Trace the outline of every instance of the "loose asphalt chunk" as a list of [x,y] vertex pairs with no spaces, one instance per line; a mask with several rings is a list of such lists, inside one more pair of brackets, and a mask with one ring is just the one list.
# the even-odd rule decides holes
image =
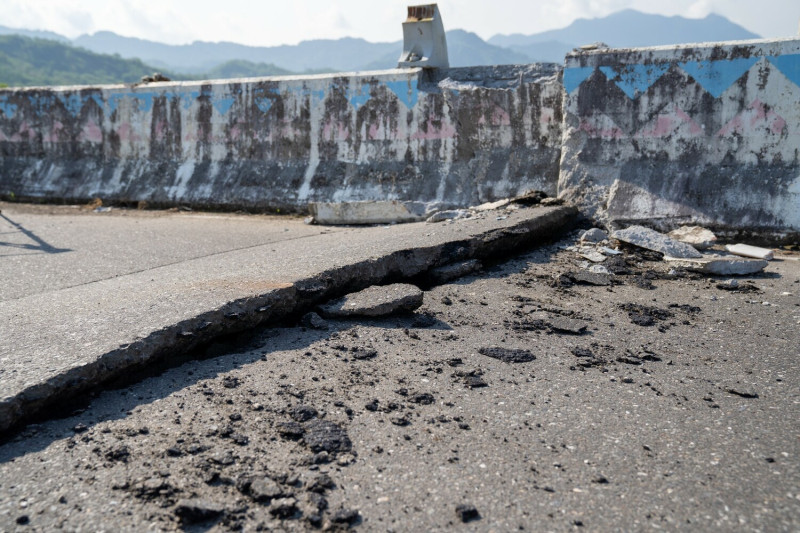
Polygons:
[[561,317],[555,317],[548,320],[547,324],[553,332],[576,335],[582,335],[586,330],[588,325],[584,321]]
[[[114,379],[130,375],[131,370],[179,356],[218,337],[274,322],[294,313],[306,311],[348,290],[358,290],[394,279],[415,277],[438,265],[519,252],[523,247],[552,237],[575,222],[576,210],[570,206],[522,208],[499,220],[495,217],[475,217],[436,227],[423,223],[367,228],[327,229],[292,219],[260,219],[248,222],[259,234],[268,231],[277,236],[287,229],[287,239],[237,247],[228,246],[230,235],[216,235],[225,243],[201,256],[181,256],[176,260],[150,261],[152,242],[144,238],[126,243],[126,260],[112,262],[103,270],[93,263],[87,278],[74,285],[61,284],[52,288],[39,284],[36,291],[23,292],[0,300],[0,362],[0,432],[68,400],[80,397]],[[137,217],[112,214],[92,220],[92,238],[72,244],[71,253],[41,254],[26,259],[34,272],[60,268],[72,253],[87,255],[86,261],[103,261],[103,254],[91,254],[92,250],[118,249],[118,236],[137,224]],[[25,221],[53,246],[60,247],[64,233],[47,234],[57,225],[48,224],[48,214],[38,214]],[[177,243],[207,238],[187,223]],[[161,253],[170,253],[170,246],[160,246]],[[72,211],[60,216],[68,221]],[[10,278],[16,273],[0,271]]]
[[535,356],[528,350],[522,349],[513,349],[498,347],[483,347],[478,350],[480,354],[508,363],[523,363],[535,360]]
[[319,306],[320,312],[324,317],[333,318],[360,316],[370,317],[385,316],[396,313],[413,311],[423,304],[423,293],[418,287],[409,284],[397,283],[385,286],[374,286]]

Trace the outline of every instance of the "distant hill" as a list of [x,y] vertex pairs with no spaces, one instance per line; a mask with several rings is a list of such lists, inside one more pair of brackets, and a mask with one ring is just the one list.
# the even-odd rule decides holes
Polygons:
[[[449,61],[451,67],[462,67],[466,66],[527,63],[531,61],[527,55],[505,48],[488,44],[476,34],[462,30],[453,30],[446,32]],[[394,49],[383,57],[364,66],[364,70],[370,70],[395,68],[402,50],[402,41],[393,43]]]
[[19,29],[12,28],[0,25],[0,35],[19,35],[27,37],[58,41],[65,43],[71,43],[70,39],[66,37],[50,31],[44,31]]
[[138,58],[151,64],[179,72],[194,74],[207,72],[223,63],[233,60],[242,60],[254,63],[268,63],[291,72],[324,69],[342,71],[357,70],[395,50],[398,57],[401,51],[397,43],[370,43],[362,39],[346,38],[335,40],[320,40],[306,41],[294,46],[256,47],[226,42],[215,43],[198,41],[187,45],[172,45],[130,37],[124,37],[108,31],[77,37],[74,44],[98,53],[115,53],[127,58]]
[[0,83],[12,86],[75,85],[119,83],[132,83],[140,81],[141,77],[153,73],[154,68],[137,59],[125,59],[113,56],[96,54],[58,41],[32,38],[15,35],[2,35],[0,39]]
[[[256,47],[227,42],[216,43],[199,41],[185,45],[173,45],[123,36],[107,31],[81,36],[73,40],[51,32],[16,29],[0,26],[0,83],[15,85],[77,84],[135,82],[143,76],[160,70],[172,79],[211,79],[284,75],[299,73],[366,70],[394,68],[402,50],[402,41],[375,43],[355,38],[304,41],[293,46]],[[632,47],[697,42],[753,39],[759,36],[720,16],[713,14],[701,19],[646,14],[633,10],[624,10],[602,18],[576,20],[565,28],[528,35],[495,35],[487,43],[474,33],[457,29],[446,32],[451,67],[517,63],[548,62],[563,63],[565,54],[580,45],[600,41],[614,47]]]
[[[128,58],[136,58],[160,68],[195,76],[212,72],[223,64],[232,61],[243,61],[253,64],[272,65],[286,73],[296,73],[314,71],[349,71],[394,68],[402,51],[402,40],[386,43],[372,43],[362,39],[350,38],[304,41],[294,46],[255,47],[226,42],[215,43],[198,41],[187,45],[172,45],[135,38],[121,36],[111,32],[105,31],[78,37],[73,41],[76,45],[98,53],[112,53]],[[468,66],[486,64],[530,63],[530,58],[525,54],[487,43],[475,34],[460,29],[447,32],[448,48],[451,66]]]
[[539,58],[550,61],[563,62],[564,53],[577,46],[600,41],[612,47],[632,47],[653,46],[686,43],[757,39],[759,35],[755,34],[719,15],[711,14],[702,19],[692,19],[679,16],[668,17],[660,15],[646,14],[628,8],[605,17],[592,19],[578,19],[565,28],[528,35],[517,34],[507,35],[496,35],[487,40],[491,44],[508,48],[532,58]]
[[257,77],[289,75],[293,72],[278,67],[272,64],[258,63],[254,63],[243,60],[231,60],[215,67],[205,73],[204,77],[208,79],[216,79],[239,78]]

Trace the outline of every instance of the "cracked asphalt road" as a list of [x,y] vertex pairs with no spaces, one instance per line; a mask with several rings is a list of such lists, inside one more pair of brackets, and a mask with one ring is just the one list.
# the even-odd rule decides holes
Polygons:
[[206,348],[205,357],[96,396],[68,417],[30,425],[0,446],[0,530],[15,531],[269,530],[358,529],[366,531],[509,530],[560,531],[582,530],[793,531],[800,529],[800,261],[800,254],[785,252],[762,275],[740,279],[736,288],[721,279],[674,271],[651,255],[628,249],[610,285],[593,285],[599,278],[579,274],[581,257],[563,247],[574,242],[575,234],[563,242],[541,247],[474,275],[426,290],[424,304],[413,314],[383,318],[327,320],[327,331],[291,324],[259,330]]

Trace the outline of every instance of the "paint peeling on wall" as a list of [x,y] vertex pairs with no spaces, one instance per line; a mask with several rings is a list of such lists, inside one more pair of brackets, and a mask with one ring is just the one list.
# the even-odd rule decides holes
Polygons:
[[[789,188],[800,172],[800,52],[799,40],[787,40],[623,50],[602,50],[568,55],[564,73],[565,103],[565,130],[559,182],[560,194],[581,204],[587,214],[613,227],[636,221],[649,221],[665,228],[687,222],[703,224],[722,230],[747,229],[762,232],[800,231],[800,206]],[[794,210],[784,208],[794,200]]]
[[98,196],[111,201],[119,201],[265,209],[304,209],[307,201],[328,200],[335,195],[342,200],[391,199],[439,202],[447,206],[471,205],[536,188],[555,194],[560,140],[561,89],[555,64],[442,70],[436,75],[418,70],[400,70],[375,73],[193,83],[158,83],[150,85],[0,90],[0,193],[33,198],[85,199]]

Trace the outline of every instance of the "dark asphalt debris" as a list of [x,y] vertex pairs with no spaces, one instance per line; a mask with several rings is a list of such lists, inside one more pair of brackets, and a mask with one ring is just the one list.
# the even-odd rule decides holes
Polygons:
[[528,350],[522,349],[513,349],[498,347],[483,347],[478,350],[480,354],[508,363],[520,363],[531,362],[537,358]]
[[456,506],[455,511],[458,518],[464,523],[475,521],[481,519],[481,515],[475,506],[470,504],[460,504]]
[[344,429],[335,423],[322,420],[315,419],[305,423],[305,430],[303,438],[307,446],[314,452],[318,452],[325,451],[329,453],[340,452],[349,452],[352,448],[352,442]]

